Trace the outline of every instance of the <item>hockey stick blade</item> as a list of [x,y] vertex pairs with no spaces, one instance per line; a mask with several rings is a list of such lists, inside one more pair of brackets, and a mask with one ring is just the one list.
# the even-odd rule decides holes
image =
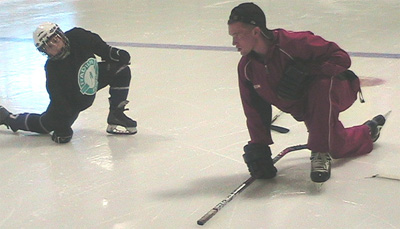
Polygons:
[[281,111],[279,111],[278,114],[277,114],[271,119],[271,130],[273,130],[280,133],[288,133],[290,130],[286,128],[274,125],[272,125],[272,123],[273,123],[284,113]]
[[286,128],[280,126],[272,125],[271,125],[270,129],[280,133],[288,133],[290,130]]
[[[256,179],[252,177],[250,177],[233,191],[224,199],[197,221],[198,226],[199,225],[203,225],[219,212],[224,206],[228,203],[236,196],[253,183]],[[303,144],[304,145],[297,145],[289,147],[286,148],[273,158],[273,162],[274,164],[287,154],[291,152],[300,150],[305,149],[307,149],[307,145]]]

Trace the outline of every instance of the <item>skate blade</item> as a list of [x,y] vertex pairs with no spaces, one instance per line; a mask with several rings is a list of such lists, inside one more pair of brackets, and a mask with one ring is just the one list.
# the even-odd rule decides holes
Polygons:
[[386,120],[388,118],[392,111],[393,110],[389,110],[386,114],[382,115],[385,117]]
[[386,114],[382,115],[384,117],[384,121],[383,125],[379,125],[377,126],[378,132],[377,136],[374,140],[373,138],[373,142],[375,142],[379,139],[381,131],[383,127],[386,123],[388,118],[392,111],[393,110],[389,110]]
[[106,132],[112,134],[130,135],[136,134],[137,132],[137,131],[136,127],[125,127],[117,125],[108,125]]

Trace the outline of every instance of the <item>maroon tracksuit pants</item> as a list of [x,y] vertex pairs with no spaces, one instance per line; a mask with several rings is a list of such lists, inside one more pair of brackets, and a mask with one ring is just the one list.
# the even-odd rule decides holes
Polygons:
[[341,80],[335,77],[315,80],[310,87],[304,119],[307,128],[309,133],[308,142],[308,148],[313,151],[320,152],[329,152],[333,158],[342,158],[363,155],[371,152],[373,147],[369,129],[367,125],[362,125],[345,128],[338,118],[339,113],[349,108],[357,98],[357,95],[360,90],[360,82],[358,78],[351,81],[347,80]]

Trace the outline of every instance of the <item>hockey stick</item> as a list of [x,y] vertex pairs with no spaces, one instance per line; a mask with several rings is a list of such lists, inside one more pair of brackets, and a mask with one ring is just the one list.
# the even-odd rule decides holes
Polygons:
[[270,129],[280,133],[288,133],[290,130],[284,127],[273,125],[271,125]]
[[[214,216],[218,212],[237,195],[253,183],[256,179],[252,177],[250,177],[239,186],[233,191],[224,199],[197,221],[198,226],[199,225],[203,225]],[[293,151],[301,150],[303,149],[307,149],[307,145],[303,144],[304,145],[297,145],[289,147],[286,148],[273,158],[273,162],[274,164],[287,154]]]
[[271,119],[271,130],[273,130],[280,133],[288,133],[290,130],[286,128],[280,126],[274,125],[272,125],[272,123],[276,121],[278,117],[279,117],[284,113],[281,111],[280,110],[278,114],[277,114]]
[[284,134],[285,134],[290,131],[290,130],[284,127],[279,126],[275,125],[272,125],[272,123],[274,123],[279,117],[280,116],[283,114],[283,111],[279,111],[279,113],[274,116],[271,120],[271,130],[273,130],[279,133]]
[[278,118],[284,113],[281,111],[279,111],[278,114],[277,114],[271,119],[271,123],[275,122],[277,119]]
[[400,177],[396,176],[398,177],[391,175],[386,175],[376,174],[370,177],[366,177],[369,178],[378,178],[390,180],[400,181]]

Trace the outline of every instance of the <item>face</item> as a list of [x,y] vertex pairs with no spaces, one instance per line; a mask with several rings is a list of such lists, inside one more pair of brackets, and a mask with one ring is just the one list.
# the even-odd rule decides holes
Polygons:
[[65,46],[63,39],[61,39],[60,35],[56,34],[58,35],[53,36],[47,43],[44,48],[45,51],[48,55],[53,57],[54,56],[58,55],[62,51]]
[[228,25],[229,33],[232,37],[232,45],[234,45],[241,54],[243,56],[244,56],[250,53],[254,49],[256,42],[256,35],[254,31],[255,27],[247,25],[243,23],[239,22],[236,22]]

